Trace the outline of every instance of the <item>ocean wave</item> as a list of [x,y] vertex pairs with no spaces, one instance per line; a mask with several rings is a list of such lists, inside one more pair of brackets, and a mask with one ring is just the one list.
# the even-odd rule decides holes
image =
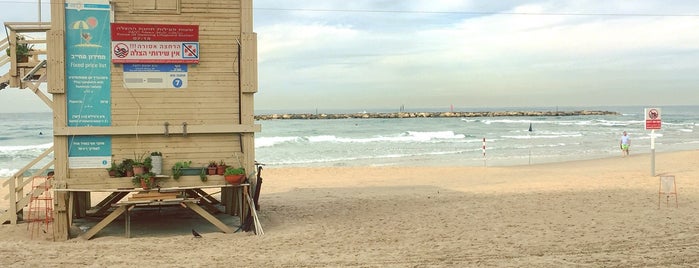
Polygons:
[[599,119],[593,120],[539,120],[517,119],[486,119],[486,120],[479,121],[486,125],[497,124],[515,124],[517,125],[528,126],[531,122],[536,130],[537,125],[542,125],[579,126],[595,126],[618,127],[623,127],[632,125],[636,125],[644,123],[644,121],[638,120],[626,120],[622,121],[614,120]]
[[312,144],[321,143],[365,143],[388,142],[429,142],[452,141],[457,140],[461,142],[476,142],[479,140],[473,139],[466,139],[466,134],[458,134],[452,131],[439,131],[431,132],[407,131],[400,134],[389,136],[361,137],[354,138],[344,137],[339,137],[335,135],[322,135],[301,137],[295,136],[267,137],[262,137],[256,138],[255,143],[256,148],[271,147],[281,144],[288,143],[308,143]]
[[299,140],[301,138],[297,137],[257,137],[259,138],[255,138],[255,147],[258,148],[268,147],[272,147],[279,144],[286,143],[295,142]]
[[578,137],[582,137],[583,135],[579,133],[576,133],[572,134],[551,134],[547,135],[545,134],[525,135],[506,135],[500,136],[501,138],[510,139],[515,139],[519,140],[524,139],[548,139],[565,138]]
[[20,170],[18,169],[12,169],[4,168],[0,168],[0,178],[4,178],[11,177]]
[[6,155],[11,155],[18,152],[29,151],[42,151],[47,149],[54,145],[52,144],[54,143],[45,143],[47,144],[31,145],[27,145],[5,146],[0,146],[0,154]]
[[320,164],[338,162],[343,162],[364,161],[371,160],[408,158],[415,157],[431,156],[454,155],[475,152],[480,152],[480,149],[468,149],[466,150],[455,150],[431,152],[411,153],[399,153],[375,155],[366,155],[366,154],[355,156],[331,157],[308,159],[297,159],[285,158],[282,160],[265,160],[266,165],[299,165]]

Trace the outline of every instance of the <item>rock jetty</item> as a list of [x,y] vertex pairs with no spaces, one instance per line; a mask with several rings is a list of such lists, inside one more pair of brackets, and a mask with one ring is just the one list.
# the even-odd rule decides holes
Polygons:
[[579,116],[602,115],[619,115],[619,112],[607,111],[595,111],[582,110],[578,111],[511,111],[489,112],[405,112],[383,113],[350,113],[328,114],[323,113],[317,114],[305,113],[307,114],[278,114],[256,115],[254,119],[258,120],[291,119],[339,119],[362,118],[433,118],[464,117],[496,117],[511,116],[509,117],[522,116],[534,117],[541,116]]

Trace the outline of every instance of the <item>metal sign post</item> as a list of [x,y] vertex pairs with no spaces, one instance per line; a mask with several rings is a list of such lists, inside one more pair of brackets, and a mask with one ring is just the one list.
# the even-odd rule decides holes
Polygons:
[[661,129],[661,112],[660,108],[647,108],[644,110],[645,118],[645,130],[651,130],[651,176],[655,176],[655,129]]

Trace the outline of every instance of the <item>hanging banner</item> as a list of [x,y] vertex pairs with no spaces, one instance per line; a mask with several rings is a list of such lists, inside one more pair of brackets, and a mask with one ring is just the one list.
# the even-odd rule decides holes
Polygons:
[[113,63],[180,63],[185,64],[190,63],[195,64],[199,62],[199,58],[198,25],[143,24],[123,23],[113,23],[111,26],[111,34],[112,38],[111,49]]
[[[110,20],[110,6],[108,0],[94,0],[87,3],[83,0],[68,0],[65,5],[66,26],[65,24],[66,73],[67,124],[74,127],[89,126],[111,126],[111,105]],[[72,136],[69,140],[69,168],[107,168],[111,163],[111,136]]]

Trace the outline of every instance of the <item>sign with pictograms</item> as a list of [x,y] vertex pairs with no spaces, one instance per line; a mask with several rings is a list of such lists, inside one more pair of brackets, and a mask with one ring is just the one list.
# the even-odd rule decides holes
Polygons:
[[112,42],[111,46],[112,58],[112,63],[157,63],[194,64],[198,63],[200,54],[198,38],[198,25],[144,24],[122,23],[111,23],[111,31]]
[[646,108],[644,109],[645,119],[645,128],[646,130],[650,130],[661,129],[661,109],[659,108]]

